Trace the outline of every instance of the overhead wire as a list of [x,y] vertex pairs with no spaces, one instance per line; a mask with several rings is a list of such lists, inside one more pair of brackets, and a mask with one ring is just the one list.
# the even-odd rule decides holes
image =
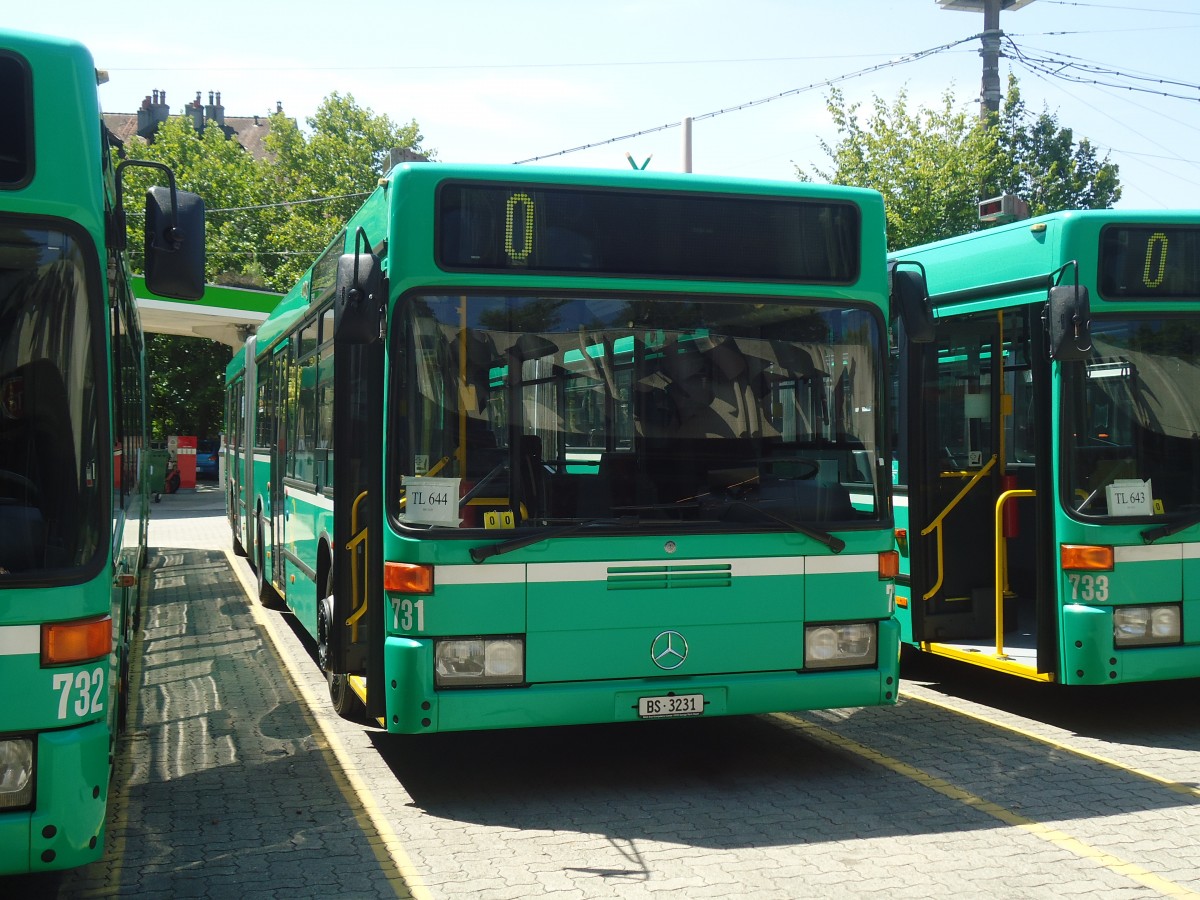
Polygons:
[[1054,5],[1076,7],[1085,7],[1101,9],[1128,11],[1133,11],[1141,13],[1156,13],[1173,14],[1189,16],[1200,16],[1200,12],[1194,11],[1155,8],[1135,7],[1120,5],[1103,4],[1091,2],[1081,2],[1081,0],[1042,0],[1043,5]]
[[[1058,80],[1101,88],[1106,87],[1188,101],[1200,101],[1200,85],[1148,74],[1135,74],[1079,57],[1018,44],[1013,38],[1020,35],[1004,35],[1005,56],[1041,80]],[[975,34],[964,38],[890,59],[884,62],[806,85],[690,117],[693,123],[748,109],[924,59],[981,38],[983,34]],[[517,165],[558,157],[680,127],[682,121],[672,121],[625,134],[516,161]],[[282,201],[236,207],[210,209],[209,213],[236,212],[365,197],[366,191],[333,196]],[[1109,9],[1130,9],[1134,8],[1061,0],[1043,0],[1065,6],[1090,6]],[[1196,91],[1197,97],[1148,88],[1144,84],[1166,85]],[[1200,12],[1137,9],[1141,12],[1161,12],[1200,16]],[[1110,118],[1106,112],[1076,97],[1077,101]],[[1135,83],[1119,83],[1105,78],[1123,78]],[[699,61],[677,60],[669,64],[689,64]],[[743,62],[760,60],[731,59],[720,62]],[[1080,32],[1053,32],[1046,35],[1084,33]],[[609,65],[576,63],[567,65]],[[1178,157],[1165,157],[1187,162]],[[663,60],[652,64],[668,64]],[[1155,144],[1166,151],[1170,148]]]
[[[1066,54],[1052,54],[1036,56],[1015,42],[1011,37],[1003,35],[1004,45],[1010,52],[1005,55],[1031,71],[1038,72],[1059,79],[1084,84],[1103,86],[1187,101],[1200,102],[1200,84],[1193,83],[1152,75],[1136,75],[1111,66],[1094,64]],[[1188,89],[1195,92],[1195,96],[1144,87],[1145,83],[1164,85]],[[1107,79],[1126,79],[1128,83]]]
[[[965,38],[891,59],[885,62],[804,86],[791,89],[768,96],[690,117],[693,122],[701,121],[759,106],[774,101],[830,86],[880,71],[910,63],[951,49],[960,45],[981,38],[980,33]],[[558,157],[680,127],[681,121],[674,121],[627,134],[516,161],[516,165]]]
[[[1077,103],[1087,107],[1096,113],[1112,121],[1119,126],[1135,133],[1143,140],[1170,153],[1170,148],[1150,137],[1143,131],[1134,129],[1126,122],[1106,110],[1087,101],[1068,89],[1062,82],[1077,84],[1088,84],[1075,79],[1058,79],[1053,72],[1024,66],[1034,77],[1049,84],[1057,81],[1056,87]],[[1178,173],[1142,159],[1138,163],[1189,184],[1199,183]],[[1005,40],[1011,53],[1005,53],[1005,58],[1020,63],[1023,59],[1021,48],[1006,35]],[[1133,103],[1132,99],[1121,95],[1110,95],[1102,85],[1091,84],[1092,87],[1120,102]],[[1093,144],[1097,149],[1137,156],[1148,156],[1148,154],[1136,154],[1097,144]],[[1196,161],[1183,159],[1178,154],[1160,158],[1175,160],[1193,166],[1197,165]],[[1152,195],[1143,188],[1137,188],[1155,202],[1163,206],[1169,205],[1160,198]]]

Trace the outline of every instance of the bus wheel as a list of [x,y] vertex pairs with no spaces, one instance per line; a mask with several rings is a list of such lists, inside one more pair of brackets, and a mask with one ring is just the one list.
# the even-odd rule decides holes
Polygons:
[[328,682],[330,697],[334,711],[343,718],[353,718],[357,708],[357,697],[350,688],[347,674],[333,672],[332,667],[330,640],[330,624],[333,620],[333,580],[331,572],[327,579],[325,596],[318,601],[317,608],[318,625],[317,646],[317,661]]

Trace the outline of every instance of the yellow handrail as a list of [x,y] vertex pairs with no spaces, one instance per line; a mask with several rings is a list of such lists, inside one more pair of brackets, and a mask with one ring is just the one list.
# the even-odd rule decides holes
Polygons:
[[[366,611],[367,607],[366,573],[369,572],[369,544],[365,544],[369,533],[369,527],[365,526],[346,544],[346,550],[350,551],[350,557],[352,561],[358,544],[364,543],[363,551],[364,557],[361,604],[357,603],[360,599],[359,580],[359,567],[351,562],[351,605],[355,612],[345,620],[345,624],[351,626],[351,642],[357,642],[358,621]],[[363,491],[355,499],[352,506],[351,523],[352,532],[358,528],[358,518],[359,504],[367,497],[368,491]]]
[[973,488],[996,463],[998,457],[994,454],[989,460],[959,492],[933,521],[920,532],[921,536],[926,536],[936,530],[937,547],[936,551],[938,575],[935,583],[929,591],[923,594],[922,600],[928,600],[935,595],[942,585],[944,578],[943,543],[941,527],[945,518]]
[[1004,657],[1003,636],[1004,631],[1003,616],[1003,605],[1004,585],[1006,581],[1006,548],[1003,532],[1003,508],[1006,501],[1012,498],[1036,496],[1036,491],[1029,489],[1012,489],[1001,493],[996,500],[995,509],[995,649],[997,657]]

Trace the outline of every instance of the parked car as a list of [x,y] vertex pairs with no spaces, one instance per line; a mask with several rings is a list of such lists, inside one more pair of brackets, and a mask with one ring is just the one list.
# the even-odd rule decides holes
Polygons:
[[218,439],[202,439],[197,442],[196,469],[197,479],[214,480],[218,479],[219,467],[220,443]]

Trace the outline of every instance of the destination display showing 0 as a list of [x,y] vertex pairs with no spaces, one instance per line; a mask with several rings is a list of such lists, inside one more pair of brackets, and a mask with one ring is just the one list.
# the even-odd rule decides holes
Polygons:
[[856,204],[812,199],[555,187],[521,184],[446,183],[440,186],[437,202],[435,258],[442,269],[545,272],[550,271],[612,275],[693,278],[717,278],[848,285],[858,279],[861,218]]
[[1200,228],[1141,225],[1136,226],[1109,226],[1101,232],[1099,270],[1099,294],[1106,299],[1175,298],[1197,299],[1200,292]]

